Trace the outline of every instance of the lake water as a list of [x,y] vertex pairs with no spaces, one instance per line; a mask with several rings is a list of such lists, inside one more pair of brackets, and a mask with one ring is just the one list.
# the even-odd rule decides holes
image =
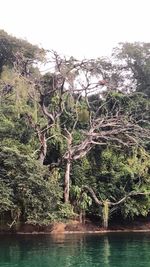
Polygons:
[[0,267],[150,267],[150,233],[114,233],[112,234],[79,234],[57,235],[53,236],[47,235],[30,235],[10,236],[0,235]]

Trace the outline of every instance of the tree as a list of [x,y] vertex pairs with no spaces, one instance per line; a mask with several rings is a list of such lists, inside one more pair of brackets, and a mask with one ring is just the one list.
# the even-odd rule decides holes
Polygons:
[[53,173],[49,174],[47,167],[41,166],[37,161],[32,159],[28,156],[22,155],[18,149],[13,147],[13,148],[6,147],[0,146],[0,164],[1,168],[0,173],[0,178],[1,204],[0,215],[4,214],[6,211],[9,216],[10,221],[11,219],[10,228],[15,223],[20,220],[30,223],[39,224],[46,224],[53,220],[57,216],[53,213],[58,211],[58,207],[61,197],[61,193],[58,181],[59,177],[57,173]]
[[43,60],[44,58],[45,53],[43,49],[38,48],[38,47],[31,44],[24,40],[21,40],[7,34],[5,31],[1,30],[0,31],[0,73],[2,72],[2,68],[5,66],[13,67],[14,63],[16,60],[16,55],[19,60],[19,54],[23,54],[23,55],[27,60],[28,62],[36,60]]
[[[147,158],[136,152],[142,149],[148,153],[149,147],[149,101],[144,94],[131,92],[130,87],[127,93],[121,91],[127,78],[125,69],[120,60],[118,64],[105,59],[77,60],[73,58],[60,57],[56,52],[50,51],[49,56],[50,72],[42,75],[35,64],[36,57],[27,55],[21,50],[14,55],[13,65],[6,64],[2,69],[0,83],[0,112],[1,153],[2,157],[7,159],[0,163],[9,181],[6,185],[1,175],[1,192],[6,191],[6,195],[2,194],[4,200],[3,211],[13,210],[13,204],[17,209],[17,216],[24,216],[27,221],[38,222],[58,217],[68,218],[69,214],[73,214],[72,209],[84,216],[85,212],[97,213],[97,209],[91,201],[93,191],[99,202],[98,207],[102,207],[105,227],[107,226],[110,212],[119,211],[126,215],[145,214],[148,210],[148,187],[149,183],[148,174],[149,164]],[[14,191],[14,186],[7,172],[9,166],[17,191]],[[20,191],[20,178],[27,191]],[[138,175],[142,167],[145,174]],[[142,201],[138,199],[139,194],[143,196]],[[14,159],[12,166],[10,156]],[[15,214],[12,223],[17,219]],[[13,192],[17,192],[17,196],[15,197]],[[23,204],[19,199],[24,199]],[[53,200],[57,205],[52,205]],[[44,211],[42,216],[42,208]]]
[[[47,122],[43,129],[37,124],[33,124],[31,119],[28,117],[31,124],[37,133],[41,145],[40,149],[39,158],[43,165],[47,152],[47,140],[53,137],[50,129],[58,127],[60,130],[59,135],[66,140],[66,150],[62,156],[61,160],[65,160],[66,166],[64,181],[64,201],[69,202],[70,174],[70,169],[73,161],[83,157],[96,145],[106,146],[109,142],[115,144],[128,147],[134,145],[138,145],[141,140],[148,137],[148,130],[141,127],[136,120],[136,118],[131,117],[128,113],[124,113],[120,101],[122,96],[123,100],[123,93],[120,97],[119,102],[116,97],[113,100],[113,95],[109,94],[102,100],[97,92],[101,85],[98,80],[93,83],[92,79],[96,74],[96,70],[99,74],[97,62],[92,61],[78,62],[72,59],[70,61],[59,57],[58,55],[54,53],[55,65],[55,70],[58,74],[51,74],[48,86],[43,85],[43,80],[39,81],[34,84],[38,90],[39,98],[39,102],[43,115]],[[81,99],[85,106],[88,113],[88,119],[84,130],[81,125],[79,126],[79,115],[78,111],[81,104]],[[80,134],[79,141],[75,144],[74,135],[77,129]],[[72,75],[72,72],[76,72],[74,80],[71,79],[71,85],[66,86],[70,81],[70,72]],[[80,88],[76,88],[76,80],[78,76]],[[92,98],[91,93],[97,94],[97,97]],[[83,83],[79,80],[81,77],[85,77]],[[71,102],[68,104],[69,98]],[[91,64],[93,67],[91,70]]]
[[119,61],[118,68],[118,72],[119,70],[121,74],[122,72],[122,76],[123,82],[125,79],[127,83],[130,91],[135,90],[133,91],[141,92],[149,96],[150,96],[150,43],[136,42],[134,43],[121,43],[120,46],[114,49],[113,56]]

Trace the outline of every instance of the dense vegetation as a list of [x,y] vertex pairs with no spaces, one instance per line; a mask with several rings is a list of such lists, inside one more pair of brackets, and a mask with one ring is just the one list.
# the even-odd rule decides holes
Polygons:
[[[138,215],[147,216],[150,210],[150,144],[149,140],[150,96],[150,43],[124,43],[114,49],[111,59],[102,58],[80,61],[73,58],[60,57],[55,51],[45,51],[22,40],[19,40],[0,30],[0,178],[0,212],[1,222],[5,222],[11,227],[18,222],[41,224],[48,224],[53,221],[66,220],[70,218],[78,218],[82,220],[87,216],[97,216],[102,223],[107,227],[109,217],[114,215],[133,218]],[[47,65],[48,71],[42,72],[39,67],[42,63]]]

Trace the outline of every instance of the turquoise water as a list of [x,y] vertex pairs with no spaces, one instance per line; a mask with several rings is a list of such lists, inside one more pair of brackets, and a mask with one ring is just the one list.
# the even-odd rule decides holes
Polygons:
[[114,234],[92,234],[94,235],[75,234],[51,236],[47,235],[38,235],[32,236],[30,235],[10,236],[0,235],[0,267],[150,267],[150,233],[134,233],[130,234],[126,233],[122,234],[116,233]]

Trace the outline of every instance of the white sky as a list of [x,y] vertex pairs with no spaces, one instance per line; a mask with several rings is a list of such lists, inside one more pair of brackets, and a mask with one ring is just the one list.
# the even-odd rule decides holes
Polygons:
[[77,57],[95,57],[109,55],[112,49],[118,42],[127,41],[131,42],[140,41],[150,42],[150,0],[0,0],[0,28],[17,37],[24,38],[33,43],[48,49],[53,49],[60,53]]

